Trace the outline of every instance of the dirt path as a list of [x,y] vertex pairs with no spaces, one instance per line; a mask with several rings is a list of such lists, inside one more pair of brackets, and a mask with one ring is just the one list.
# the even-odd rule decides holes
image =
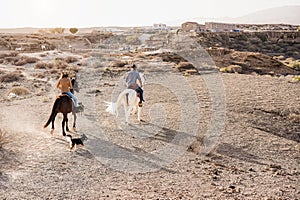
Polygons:
[[[25,99],[1,102],[0,125],[9,135],[11,141],[5,148],[7,152],[1,154],[0,199],[172,199],[298,199],[300,195],[299,181],[300,175],[299,163],[300,153],[295,147],[299,142],[300,131],[299,122],[293,122],[289,117],[291,113],[299,114],[300,110],[299,83],[289,83],[287,77],[279,78],[274,77],[231,74],[223,74],[221,77],[223,81],[226,101],[226,115],[223,133],[213,141],[216,145],[208,155],[202,157],[201,152],[206,144],[205,139],[215,112],[212,105],[223,102],[215,101],[210,94],[205,77],[197,76],[183,77],[169,70],[162,70],[156,74],[152,72],[147,79],[148,85],[145,85],[145,96],[146,102],[143,108],[143,118],[145,122],[140,123],[132,116],[132,125],[123,125],[122,111],[118,120],[106,112],[104,101],[110,101],[123,87],[119,86],[120,76],[110,77],[94,69],[85,68],[78,74],[82,89],[76,97],[86,105],[86,110],[78,119],[78,131],[75,135],[85,134],[89,137],[85,147],[73,152],[67,151],[67,143],[61,135],[61,116],[56,119],[56,130],[53,136],[48,133],[49,129],[40,128],[48,117],[52,102],[43,102],[43,96],[33,96]],[[170,86],[160,77],[169,77]],[[171,82],[172,77],[179,81]],[[188,86],[192,90],[185,90]]]

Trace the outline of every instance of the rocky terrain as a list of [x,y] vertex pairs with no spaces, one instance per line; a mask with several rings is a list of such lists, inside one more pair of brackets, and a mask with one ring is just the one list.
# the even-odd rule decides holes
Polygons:
[[[297,67],[290,67],[290,63],[297,62],[297,56],[291,57],[284,52],[283,58],[274,57],[262,51],[256,52],[246,51],[223,44],[214,46],[214,40],[202,45],[207,52],[209,66],[198,66],[193,60],[170,51],[157,50],[147,51],[143,43],[149,40],[161,45],[160,39],[172,39],[173,35],[163,33],[142,37],[134,35],[124,35],[117,33],[94,32],[86,34],[69,35],[13,34],[1,35],[0,73],[0,199],[199,199],[299,199],[300,195],[299,181],[300,175],[300,121],[299,72]],[[75,138],[85,134],[88,138],[84,146],[70,152],[67,141],[61,134],[61,115],[57,116],[54,135],[49,134],[50,130],[41,128],[49,116],[55,96],[58,95],[55,85],[62,69],[76,75],[81,89],[76,95],[85,106],[85,111],[77,116],[77,132],[70,132]],[[115,101],[119,93],[124,89],[123,76],[133,62],[144,72],[146,77],[145,92],[145,101],[142,112],[143,122],[138,122],[135,115],[131,115],[131,125],[124,124],[122,107],[117,118],[106,112],[106,101]],[[194,44],[200,44],[203,39],[197,36]],[[119,48],[128,45],[135,48],[125,50]],[[24,50],[15,51],[23,42]],[[41,50],[42,43],[48,47],[46,51]],[[69,114],[70,125],[74,117]]]

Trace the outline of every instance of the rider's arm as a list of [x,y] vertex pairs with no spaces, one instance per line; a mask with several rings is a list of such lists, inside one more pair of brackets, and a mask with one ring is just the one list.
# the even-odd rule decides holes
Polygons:
[[59,80],[56,86],[59,90],[60,88],[60,80]]
[[69,80],[69,88],[72,89],[73,89],[72,84],[70,78]]

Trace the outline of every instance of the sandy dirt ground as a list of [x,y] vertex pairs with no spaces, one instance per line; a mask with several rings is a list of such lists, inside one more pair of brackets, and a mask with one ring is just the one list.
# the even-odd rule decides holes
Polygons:
[[[146,71],[145,98],[142,113],[143,122],[138,122],[136,116],[132,116],[130,125],[125,125],[121,107],[118,119],[106,112],[105,101],[115,101],[117,96],[124,88],[122,73],[116,74],[104,73],[102,69],[88,65],[79,67],[78,80],[81,90],[76,96],[85,106],[85,111],[78,115],[77,132],[69,133],[75,136],[85,134],[88,138],[84,146],[72,151],[68,151],[68,144],[61,133],[61,115],[57,116],[54,135],[50,135],[50,128],[42,128],[48,117],[55,97],[58,93],[54,88],[57,78],[33,78],[33,73],[44,73],[46,69],[34,70],[32,65],[27,65],[21,69],[27,79],[20,84],[31,89],[31,93],[26,96],[7,99],[7,90],[17,83],[1,84],[0,119],[0,126],[8,141],[0,150],[0,199],[300,199],[300,153],[299,149],[300,135],[299,117],[300,111],[300,82],[293,82],[289,76],[279,77],[237,74],[201,73],[197,75],[183,76],[167,64],[152,62],[136,63]],[[74,118],[69,114],[70,126]],[[11,69],[2,65],[3,70]]]

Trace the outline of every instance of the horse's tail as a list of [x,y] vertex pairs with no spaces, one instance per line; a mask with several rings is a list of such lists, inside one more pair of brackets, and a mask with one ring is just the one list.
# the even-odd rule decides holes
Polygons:
[[54,118],[57,111],[57,108],[59,104],[59,100],[61,99],[57,98],[54,103],[52,109],[51,113],[47,122],[46,123],[43,127],[46,128],[50,123],[53,119]]
[[107,104],[107,108],[106,111],[117,116],[118,114],[117,110],[120,105],[122,104],[122,100],[124,99],[124,95],[127,96],[129,96],[125,94],[127,94],[127,90],[124,90],[124,91],[120,93],[116,102],[104,102]]
[[106,111],[110,113],[115,115],[116,113],[117,107],[117,103],[111,102],[105,102],[107,105]]

